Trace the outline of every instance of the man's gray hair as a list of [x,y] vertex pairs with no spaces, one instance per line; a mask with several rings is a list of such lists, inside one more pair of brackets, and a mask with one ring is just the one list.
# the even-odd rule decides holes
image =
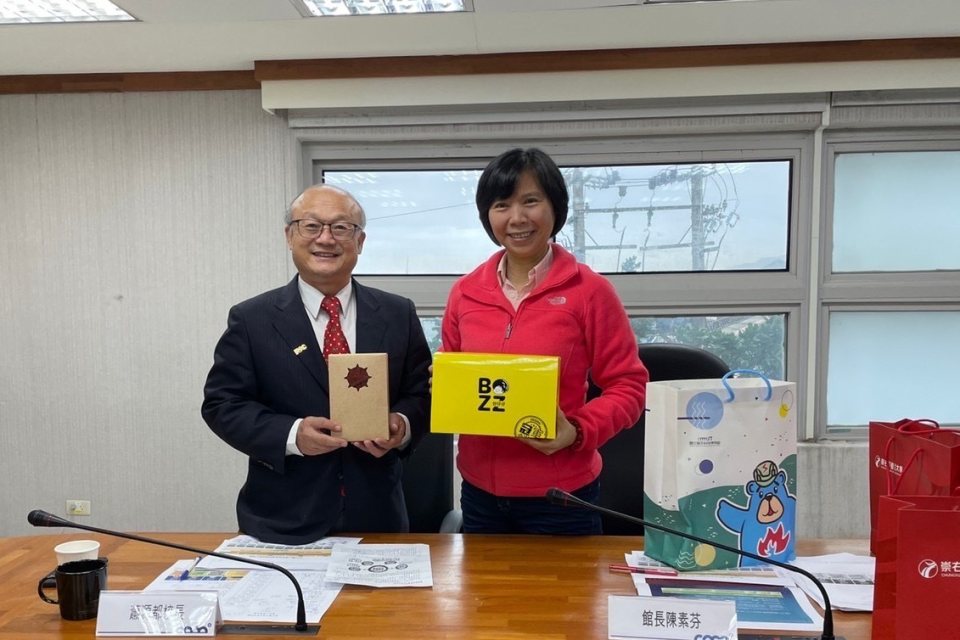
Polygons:
[[349,192],[337,186],[322,183],[320,184],[312,185],[306,188],[302,191],[290,202],[286,208],[284,218],[284,225],[289,226],[293,219],[293,208],[297,201],[308,191],[320,187],[333,190],[351,199],[359,212],[359,224],[362,229],[366,227],[366,216],[363,208],[355,197]]

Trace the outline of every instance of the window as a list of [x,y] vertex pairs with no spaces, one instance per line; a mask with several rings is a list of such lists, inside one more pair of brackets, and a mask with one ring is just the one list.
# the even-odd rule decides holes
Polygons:
[[[779,270],[787,268],[787,255],[791,168],[790,161],[742,161],[660,165],[624,165],[562,168],[571,197],[568,221],[556,240],[577,255],[579,259],[601,273]],[[449,170],[415,171],[322,171],[323,181],[346,188],[357,197],[366,211],[368,236],[357,274],[411,275],[468,273],[490,255],[494,247],[479,223],[474,199],[480,170],[464,168]]]
[[441,343],[441,326],[442,316],[427,316],[421,315],[419,318],[429,347],[432,354],[437,352]]
[[921,135],[867,132],[831,135],[825,143],[827,188],[825,262],[828,266],[820,292],[823,334],[821,390],[822,403],[818,412],[823,436],[862,437],[870,420],[896,420],[907,417],[935,419],[945,425],[960,424],[960,413],[952,399],[960,378],[955,365],[960,354],[960,260],[956,248],[960,235],[960,223],[953,186],[960,173],[960,140],[957,133]]
[[956,402],[957,385],[960,380],[957,370],[960,354],[960,312],[937,312],[903,311],[899,312],[834,312],[830,314],[829,383],[827,398],[827,424],[833,433],[842,433],[867,424],[872,420],[895,421],[906,417],[935,419],[943,424],[960,423],[960,404]]
[[704,349],[720,357],[732,369],[749,369],[761,372],[769,378],[783,380],[785,375],[786,344],[785,339],[786,316],[782,314],[743,316],[732,315],[718,316],[635,317],[630,320],[639,343],[679,343]]
[[[733,369],[750,369],[759,371],[772,379],[784,379],[785,374],[786,344],[785,338],[786,314],[781,314],[741,316],[733,315],[713,316],[631,317],[630,321],[638,343],[665,343],[684,344],[704,349],[718,356]],[[432,353],[436,352],[441,342],[441,316],[421,316],[420,321]]]
[[833,271],[838,272],[890,271],[926,271],[940,269],[960,269],[960,252],[956,249],[960,234],[960,209],[956,195],[956,182],[960,175],[960,151],[922,151],[916,152],[844,153],[836,157],[833,220]]
[[493,245],[478,221],[474,198],[480,170],[401,171],[370,171],[348,172],[329,170],[323,172],[322,181],[348,189],[364,207],[367,219],[364,253],[356,268],[356,274],[415,275],[438,274],[464,274],[474,268],[490,255]]

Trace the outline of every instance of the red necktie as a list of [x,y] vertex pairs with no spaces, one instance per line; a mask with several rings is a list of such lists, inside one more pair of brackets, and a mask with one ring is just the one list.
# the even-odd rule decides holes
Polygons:
[[326,311],[330,318],[324,334],[323,353],[324,359],[327,360],[330,354],[351,353],[340,323],[340,303],[337,297],[324,297],[320,307]]

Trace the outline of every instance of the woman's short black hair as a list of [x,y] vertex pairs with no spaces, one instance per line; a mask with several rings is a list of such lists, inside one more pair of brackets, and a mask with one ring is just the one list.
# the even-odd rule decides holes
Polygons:
[[480,220],[489,237],[498,245],[500,244],[494,235],[489,218],[489,209],[495,201],[507,198],[513,194],[519,177],[525,172],[530,172],[536,178],[552,206],[555,219],[551,235],[556,236],[567,220],[569,197],[564,179],[556,163],[542,150],[535,148],[524,149],[516,148],[503,153],[491,161],[484,170],[478,182],[476,201]]

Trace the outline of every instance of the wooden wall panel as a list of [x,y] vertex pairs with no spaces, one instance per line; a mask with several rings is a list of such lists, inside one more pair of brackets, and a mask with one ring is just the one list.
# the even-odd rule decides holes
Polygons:
[[259,82],[254,79],[253,71],[216,71],[210,72],[113,73],[0,76],[0,95],[21,94],[116,92],[193,91],[259,89]]
[[528,73],[735,66],[743,65],[939,59],[960,57],[960,38],[901,39],[679,47],[576,51],[555,51],[444,56],[419,56],[306,60],[257,61],[255,67],[257,81],[272,80],[412,77],[425,76]]
[[546,51],[466,55],[367,57],[256,61],[252,71],[121,73],[0,76],[0,94],[233,90],[256,89],[263,80],[375,78],[645,69],[663,69],[773,64],[942,59],[960,57],[960,38],[944,37],[785,43],[564,51]]

